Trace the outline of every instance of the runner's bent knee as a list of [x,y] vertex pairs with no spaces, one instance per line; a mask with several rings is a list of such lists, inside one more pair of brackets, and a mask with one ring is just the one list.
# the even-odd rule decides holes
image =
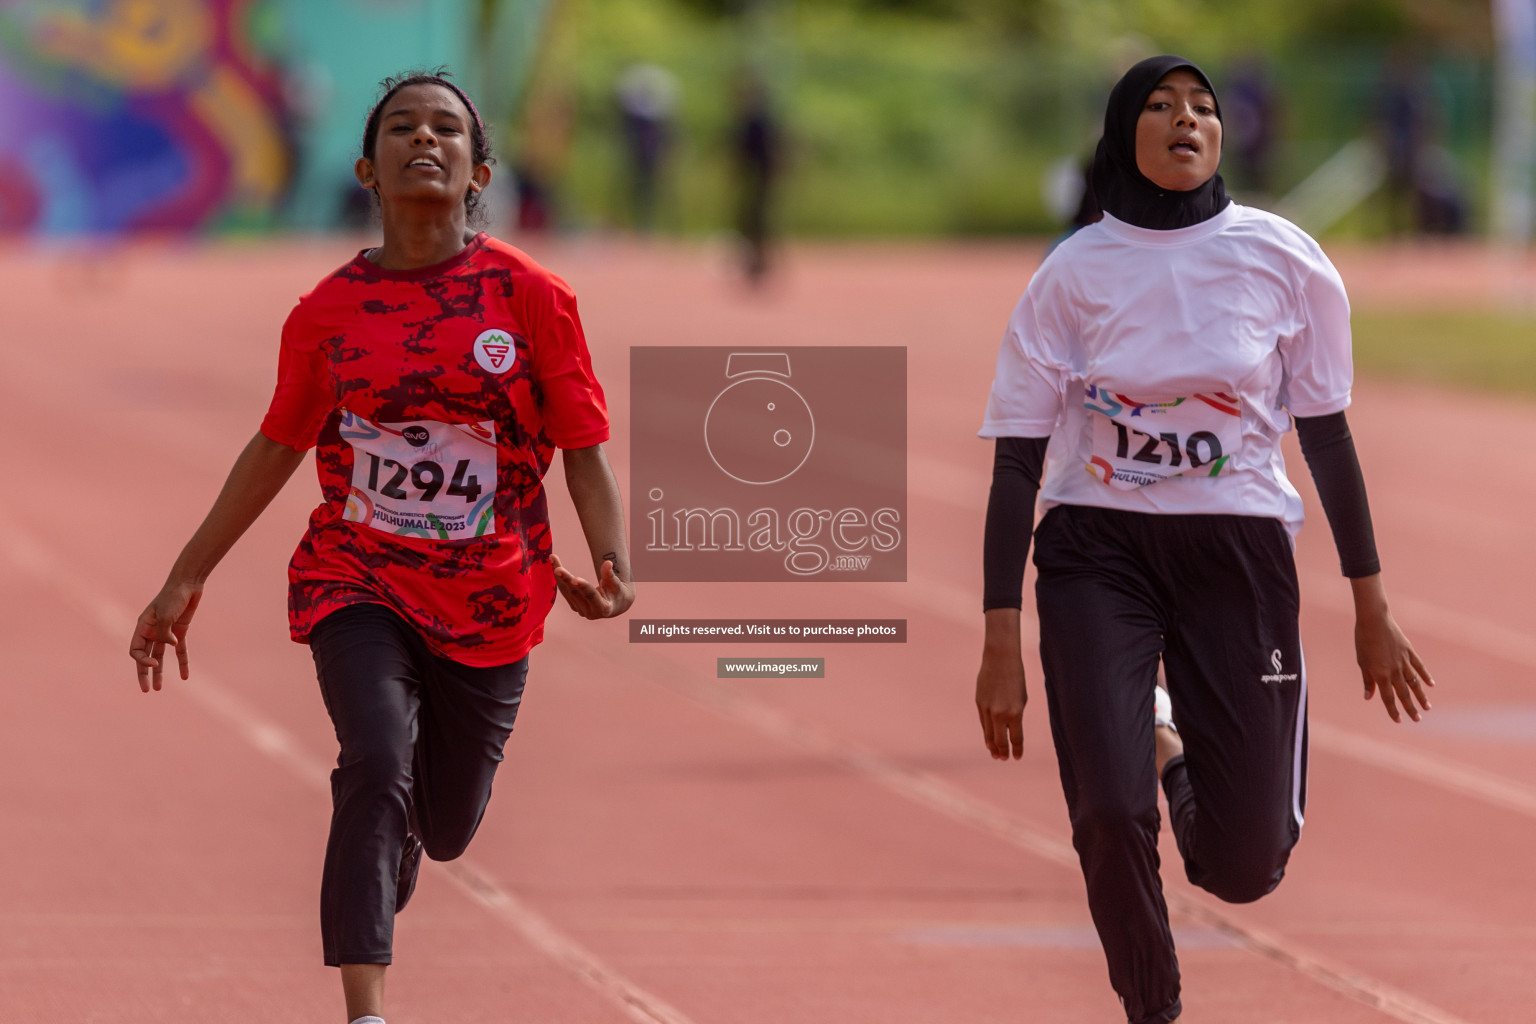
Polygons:
[[429,838],[423,836],[423,848],[427,856],[434,861],[450,861],[458,858],[464,853],[477,830],[479,823],[478,819],[470,828],[460,830],[448,835],[435,835]]
[[1237,836],[1231,841],[1218,844],[1202,843],[1198,860],[1186,863],[1186,874],[1191,882],[1227,903],[1251,903],[1275,890],[1283,878],[1290,853],[1296,842],[1296,836],[1271,836],[1258,839],[1243,839]]
[[1198,879],[1191,873],[1191,882],[1227,903],[1238,904],[1255,902],[1276,889],[1283,878],[1286,862],[1282,859],[1275,865],[1227,866],[1215,872],[1205,871]]

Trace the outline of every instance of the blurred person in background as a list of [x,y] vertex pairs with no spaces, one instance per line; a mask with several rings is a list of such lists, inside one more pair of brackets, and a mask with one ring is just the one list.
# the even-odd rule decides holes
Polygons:
[[[633,600],[620,495],[601,444],[609,438],[608,417],[569,286],[520,251],[469,227],[491,178],[492,153],[472,100],[439,72],[388,79],[366,122],[355,177],[378,205],[383,242],[361,252],[302,297],[282,329],[276,392],[259,430],[236,461],[217,500],[134,628],[130,649],[142,690],[160,689],[166,648],[174,646],[182,680],[189,677],[187,633],[209,575],[314,448],[322,498],[289,564],[290,633],[309,646],[340,749],[332,780],[333,816],[320,889],[323,961],[339,968],[349,1022],[382,1024],[386,965],[392,963],[394,918],[414,892],[422,856],[448,861],[461,855],[479,827],[520,704],[530,658],[558,592],[586,619],[621,615]],[[596,583],[572,575],[553,552],[543,479],[557,447],[594,566]],[[294,1019],[292,1008],[273,1008],[270,1020]]]
[[1468,215],[1466,191],[1458,163],[1452,153],[1443,146],[1433,144],[1425,147],[1419,163],[1415,194],[1415,205],[1419,229],[1425,235],[1446,236],[1464,234],[1468,229]]
[[675,77],[665,69],[655,64],[643,63],[631,66],[620,78],[617,88],[617,99],[625,148],[631,210],[634,226],[642,234],[654,230],[660,182],[673,140],[674,127],[673,120],[677,99],[678,86]]
[[732,136],[732,148],[738,188],[737,229],[743,241],[743,268],[747,281],[754,286],[761,286],[769,271],[773,208],[777,180],[783,164],[783,144],[782,131],[773,111],[767,84],[756,71],[746,71],[739,76],[734,90],[735,112]]
[[1375,101],[1376,133],[1386,163],[1383,193],[1389,233],[1395,237],[1410,235],[1451,235],[1465,232],[1467,224],[1467,200],[1458,164],[1450,150],[1440,144],[1440,120],[1430,87],[1432,80],[1429,67],[1406,52],[1396,52],[1388,59]]
[[1275,92],[1271,87],[1268,73],[1261,58],[1249,57],[1238,62],[1223,90],[1223,102],[1228,133],[1224,141],[1224,151],[1236,157],[1236,183],[1240,188],[1259,195],[1268,195],[1273,185],[1273,164],[1275,140],[1278,134],[1278,110]]
[[517,190],[517,222],[520,232],[540,234],[556,229],[560,215],[560,191],[574,135],[575,119],[575,101],[569,91],[559,84],[537,88],[529,98],[522,139],[514,172]]
[[[996,442],[984,543],[985,645],[975,693],[985,746],[995,759],[1020,758],[1026,689],[1021,649],[1022,578],[1034,536],[1037,616],[1050,727],[1072,831],[1111,981],[1131,1024],[1168,1024],[1182,1015],[1180,973],[1159,872],[1157,787],[1164,791],[1188,880],[1227,902],[1254,902],[1278,886],[1302,827],[1306,796],[1307,692],[1292,541],[1304,518],[1301,498],[1286,476],[1280,439],[1294,424],[1354,595],[1356,652],[1367,699],[1378,694],[1394,722],[1428,708],[1429,674],[1388,610],[1361,471],[1345,417],[1352,386],[1349,311],[1342,281],[1317,243],[1285,219],[1230,202],[1218,173],[1225,125],[1211,82],[1192,62],[1170,55],[1140,61],[1112,89],[1091,174],[1091,192],[1103,218],[1065,239],[1041,264],[1013,313],[1001,345],[981,435]],[[1047,511],[1035,527],[1037,497]]]
[[1394,53],[1386,64],[1374,103],[1375,130],[1385,163],[1383,190],[1388,232],[1396,238],[1414,233],[1418,227],[1418,190],[1422,175],[1422,161],[1429,132],[1430,104],[1423,86],[1424,69],[1406,53]]

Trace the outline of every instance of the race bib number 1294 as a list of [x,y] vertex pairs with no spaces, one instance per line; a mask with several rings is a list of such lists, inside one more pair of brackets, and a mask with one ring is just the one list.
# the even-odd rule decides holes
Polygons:
[[495,533],[494,500],[497,475],[497,451],[493,421],[452,424],[426,420],[378,424],[344,411],[339,433],[353,448],[352,484],[343,518],[392,534],[450,541]]
[[1242,441],[1240,399],[1227,393],[1198,394],[1186,397],[1140,400],[1088,384],[1083,405],[1091,414],[1092,452],[1086,469],[1099,481],[1117,489],[1131,490],[1173,478],[1216,477],[1232,473],[1234,456]]

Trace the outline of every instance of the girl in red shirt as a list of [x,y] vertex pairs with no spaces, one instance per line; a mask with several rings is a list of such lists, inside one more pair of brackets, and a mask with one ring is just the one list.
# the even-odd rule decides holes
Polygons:
[[[182,679],[188,678],[187,630],[212,569],[284,485],[312,446],[323,497],[290,564],[290,627],[294,639],[311,645],[322,693],[341,745],[333,782],[334,810],[322,884],[322,932],[326,963],[340,967],[349,1021],[382,1024],[383,978],[392,956],[393,917],[411,896],[422,853],[443,861],[460,855],[476,831],[519,704],[529,661],[557,589],[586,618],[621,615],[633,601],[620,495],[602,448],[609,425],[570,287],[515,248],[467,227],[492,172],[486,133],[471,99],[440,74],[391,78],[367,122],[356,177],[378,198],[384,241],[335,271],[302,298],[283,327],[277,389],[260,430],[242,452],[216,502],[135,627],[131,648],[142,689],[160,689],[166,646],[175,647]],[[553,554],[542,478],[560,447],[565,474],[597,570],[595,582],[576,577]]]

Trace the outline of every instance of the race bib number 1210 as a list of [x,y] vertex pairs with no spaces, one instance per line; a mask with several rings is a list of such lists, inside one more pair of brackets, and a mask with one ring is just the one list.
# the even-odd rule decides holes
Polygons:
[[1222,392],[1176,398],[1140,400],[1088,384],[1083,405],[1091,414],[1092,450],[1087,469],[1097,480],[1117,489],[1131,490],[1173,478],[1216,477],[1232,473],[1234,456],[1241,443],[1241,406],[1238,397]]
[[392,534],[450,541],[495,533],[494,500],[497,475],[497,454],[494,421],[452,424],[426,420],[378,424],[344,411],[339,433],[353,448],[352,484],[343,518]]

